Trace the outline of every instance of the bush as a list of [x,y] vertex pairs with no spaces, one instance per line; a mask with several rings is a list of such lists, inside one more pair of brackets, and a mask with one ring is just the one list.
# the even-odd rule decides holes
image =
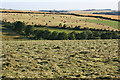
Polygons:
[[64,32],[58,34],[58,38],[56,39],[61,40],[67,40],[68,38],[68,34],[67,34]]
[[62,27],[62,23],[61,24],[60,22],[59,27]]
[[20,33],[23,33],[25,31],[26,27],[25,23],[24,23],[20,21],[17,21],[13,23],[14,27],[14,31],[15,30]]
[[63,29],[67,28],[67,25],[65,23],[63,26]]
[[30,25],[27,25],[26,29],[25,30],[25,34],[28,36],[32,34],[33,34],[34,30],[34,26]]
[[69,32],[68,39],[73,40],[77,39],[76,38],[76,33],[74,32],[70,33]]
[[57,40],[58,34],[59,33],[55,31],[53,32],[52,32],[50,36],[50,40]]

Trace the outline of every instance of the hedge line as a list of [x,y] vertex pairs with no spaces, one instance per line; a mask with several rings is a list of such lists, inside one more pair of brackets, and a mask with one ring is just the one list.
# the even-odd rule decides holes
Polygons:
[[[71,28],[77,30],[81,30],[84,32],[80,33],[74,31],[68,34],[64,32],[60,32],[54,31],[52,32],[48,30],[35,30],[35,27],[43,27],[40,25],[33,25],[35,26],[31,25],[27,25],[23,22],[19,21],[13,22],[15,23],[6,22],[2,21],[2,24],[7,27],[27,37],[30,39],[38,40],[42,39],[49,40],[77,40],[86,39],[84,40],[89,39],[119,39],[120,37],[120,32],[116,31],[112,31],[99,29],[93,29],[85,28],[81,29],[80,26],[76,26],[75,28]],[[64,25],[64,26],[60,28],[66,29],[70,29],[65,27],[67,26]]]

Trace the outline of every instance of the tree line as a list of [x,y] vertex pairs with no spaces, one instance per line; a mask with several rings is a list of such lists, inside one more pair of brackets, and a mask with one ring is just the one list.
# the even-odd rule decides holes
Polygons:
[[[81,40],[86,39],[84,40],[91,39],[119,39],[120,37],[120,32],[116,31],[100,30],[92,30],[88,28],[81,29],[80,26],[77,26],[73,29],[83,31],[80,33],[74,31],[70,33],[68,33],[68,34],[64,32],[60,32],[54,31],[53,32],[48,30],[39,30],[34,28],[37,26],[38,28],[38,25],[27,25],[23,22],[19,21],[13,22],[13,23],[2,21],[2,24],[7,27],[17,32],[18,33],[23,35],[30,39],[37,40],[43,40],[41,39],[46,40]],[[61,24],[58,25],[62,27],[62,28],[66,29],[67,26],[65,25],[62,26]]]

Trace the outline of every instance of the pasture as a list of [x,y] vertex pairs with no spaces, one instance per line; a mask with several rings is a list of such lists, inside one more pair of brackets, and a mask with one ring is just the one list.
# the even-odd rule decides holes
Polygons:
[[81,14],[79,15],[91,16],[100,16],[109,18],[113,19],[120,20],[118,15],[110,15],[98,14]]
[[[97,18],[85,17],[81,17],[70,15],[50,14],[31,14],[15,13],[2,13],[2,19],[8,21],[12,22],[19,21],[25,22],[26,24],[35,25],[35,24],[46,25],[47,23],[47,26],[58,26],[61,22],[63,25],[66,24],[68,28],[69,27],[74,28],[76,26],[81,26],[81,28],[85,27],[92,28],[101,29],[114,30],[118,30],[116,24],[117,26],[117,22],[107,21],[106,23],[106,20],[101,19]],[[103,25],[96,24],[98,23],[91,21],[93,22],[85,21],[86,20],[94,20],[101,24]],[[106,24],[102,24],[101,21],[105,23]],[[114,24],[112,25],[107,25],[109,24]]]
[[99,11],[101,10],[96,10],[92,11],[69,11],[69,13],[73,13],[80,14],[90,14],[103,12],[112,12],[110,10],[106,11],[101,11],[103,10]]
[[61,78],[59,77],[66,78],[112,78],[120,78],[119,73],[120,67],[120,63],[119,65],[120,60],[118,56],[118,48],[119,50],[118,44],[118,40],[77,40],[51,41],[41,41],[43,40],[39,41],[3,41],[3,45],[2,48],[3,52],[2,56],[3,60],[3,65],[2,69],[3,69],[2,73],[5,78]]
[[93,23],[96,23],[100,25],[105,25],[113,27],[117,29],[118,29],[118,25],[119,26],[117,21],[104,20],[83,20],[85,21]]

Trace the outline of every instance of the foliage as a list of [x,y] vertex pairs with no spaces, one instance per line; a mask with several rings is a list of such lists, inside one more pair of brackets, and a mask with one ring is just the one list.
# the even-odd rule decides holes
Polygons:
[[34,26],[30,25],[27,25],[26,29],[25,30],[25,34],[28,36],[32,34],[33,34],[34,30]]
[[[97,29],[92,29],[86,28],[80,29],[80,26],[75,27],[74,29],[82,30],[84,32],[80,33],[76,32],[71,32],[67,34],[66,32],[62,32],[54,31],[53,32],[49,30],[40,30],[36,29],[35,31],[34,26],[30,25],[25,25],[25,23],[18,21],[17,21],[13,23],[8,22],[4,22],[4,25],[10,28],[11,28],[16,31],[20,33],[24,33],[25,35],[29,37],[31,34],[32,36],[32,38],[30,37],[30,39],[35,39],[37,40],[41,39],[52,40],[69,40],[67,39],[72,40],[78,39],[76,40],[85,39],[119,39],[120,34],[118,33],[120,32],[115,31],[103,30],[99,29],[101,30]],[[67,30],[67,27],[66,29],[67,25],[65,24],[64,23],[63,28]]]

